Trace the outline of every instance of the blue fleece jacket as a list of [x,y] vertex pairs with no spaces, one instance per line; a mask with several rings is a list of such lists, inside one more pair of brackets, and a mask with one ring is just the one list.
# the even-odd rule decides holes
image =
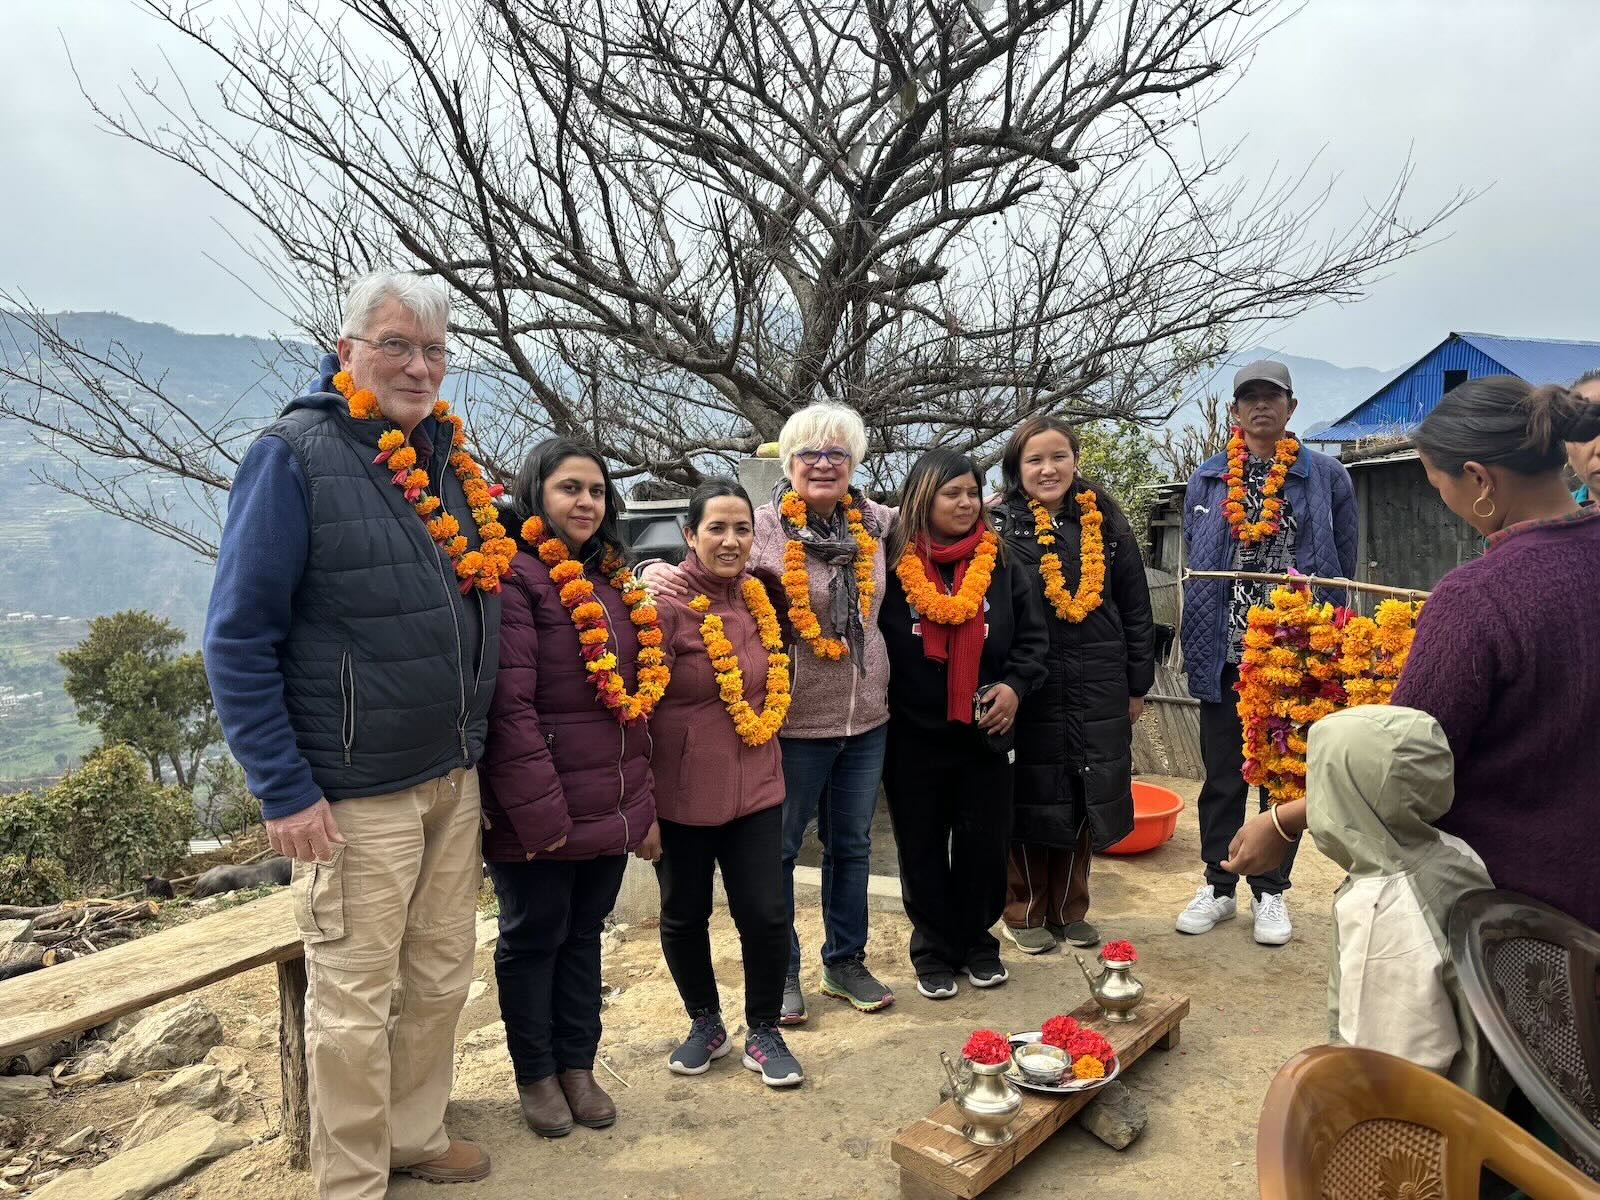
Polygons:
[[[285,440],[263,435],[247,452],[233,480],[206,621],[203,653],[216,711],[231,752],[243,767],[250,792],[260,799],[265,819],[284,817],[315,804],[323,795],[296,743],[286,704],[278,650],[290,633],[295,595],[311,551],[309,489],[301,467]],[[331,383],[340,366],[336,354],[326,354],[317,384],[285,409],[346,403]],[[421,459],[432,449],[435,422],[429,417],[412,435]]]

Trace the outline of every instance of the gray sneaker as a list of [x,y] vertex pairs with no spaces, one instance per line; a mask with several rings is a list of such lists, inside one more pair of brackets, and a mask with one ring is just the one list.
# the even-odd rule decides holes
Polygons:
[[669,1057],[669,1068],[673,1073],[692,1076],[706,1073],[712,1061],[728,1054],[732,1045],[719,1013],[712,1010],[693,1014],[691,1029],[686,1039]]
[[808,1016],[804,994],[801,987],[798,975],[791,975],[786,976],[779,1024],[787,1026],[804,1024]]
[[845,1000],[859,1011],[868,1012],[880,1010],[892,1004],[895,998],[892,992],[875,978],[866,967],[861,956],[824,966],[821,989],[825,995]]
[[768,1024],[754,1026],[749,1032],[744,1050],[743,1064],[746,1068],[760,1073],[763,1081],[769,1087],[785,1087],[799,1085],[804,1079],[802,1068],[787,1046],[777,1026]]
[[1097,945],[1101,939],[1098,929],[1088,921],[1077,921],[1064,926],[1052,926],[1051,931],[1058,940],[1063,941],[1075,947],[1086,948]]
[[1057,945],[1057,938],[1051,929],[1045,927],[1025,928],[1014,928],[1007,924],[1002,924],[1003,933],[1016,947],[1024,953],[1032,955],[1045,953],[1055,949]]

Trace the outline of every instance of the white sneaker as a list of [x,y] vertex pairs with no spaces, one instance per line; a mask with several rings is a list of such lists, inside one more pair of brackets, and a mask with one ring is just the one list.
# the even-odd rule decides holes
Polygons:
[[1219,922],[1233,919],[1237,913],[1236,902],[1232,896],[1216,896],[1214,885],[1206,884],[1197,889],[1194,899],[1179,915],[1176,922],[1176,931],[1188,934],[1202,934],[1211,931]]
[[1290,942],[1293,931],[1285,900],[1281,894],[1262,894],[1254,899],[1254,938],[1257,943],[1265,945],[1282,945]]

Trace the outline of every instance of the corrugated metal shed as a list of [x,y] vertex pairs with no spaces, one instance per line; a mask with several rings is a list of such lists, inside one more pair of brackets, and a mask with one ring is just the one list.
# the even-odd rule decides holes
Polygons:
[[1600,342],[1565,341],[1511,338],[1475,333],[1451,333],[1445,340],[1360,405],[1307,440],[1319,443],[1350,443],[1378,436],[1404,435],[1414,429],[1441,400],[1446,391],[1464,381],[1499,374],[1513,374],[1535,384],[1568,383],[1586,371],[1600,366]]

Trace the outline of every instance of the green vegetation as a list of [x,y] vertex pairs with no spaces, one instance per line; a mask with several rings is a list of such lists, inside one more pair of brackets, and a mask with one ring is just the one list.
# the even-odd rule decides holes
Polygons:
[[186,791],[152,782],[143,756],[130,746],[116,745],[92,753],[80,768],[46,791],[17,793],[0,798],[0,903],[19,903],[6,888],[36,897],[34,903],[47,903],[102,888],[123,891],[144,872],[163,873],[183,858],[195,826],[191,799]]
[[0,790],[14,789],[23,784],[52,781],[80,760],[100,739],[94,728],[79,723],[63,686],[66,673],[57,656],[70,648],[88,631],[86,622],[36,622],[0,622]]

